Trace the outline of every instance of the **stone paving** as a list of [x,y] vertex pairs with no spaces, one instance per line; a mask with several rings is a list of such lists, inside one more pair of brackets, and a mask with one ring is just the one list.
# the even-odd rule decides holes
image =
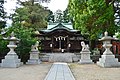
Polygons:
[[74,76],[72,74],[70,69],[69,68],[67,63],[53,63],[53,64],[50,70],[44,80],[75,80]]

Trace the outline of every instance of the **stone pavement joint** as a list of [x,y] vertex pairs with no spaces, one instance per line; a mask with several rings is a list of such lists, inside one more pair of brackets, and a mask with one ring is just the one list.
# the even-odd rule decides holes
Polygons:
[[50,70],[44,80],[75,80],[75,79],[70,69],[71,68],[69,68],[67,63],[56,62],[55,64],[54,62]]

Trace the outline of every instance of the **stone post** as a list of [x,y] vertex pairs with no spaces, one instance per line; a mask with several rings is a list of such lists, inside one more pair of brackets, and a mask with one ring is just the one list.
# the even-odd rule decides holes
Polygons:
[[108,67],[115,67],[120,66],[120,62],[119,64],[117,57],[116,59],[114,54],[113,56],[113,53],[110,51],[111,45],[112,47],[111,40],[115,39],[110,36],[108,36],[108,32],[105,32],[105,36],[101,39],[98,40],[103,41],[103,46],[105,49],[105,50],[102,56],[101,57],[100,59],[99,57],[99,62],[98,60],[97,65],[99,65],[99,66],[107,68]]
[[13,33],[12,31],[11,36],[10,38],[3,38],[6,40],[10,41],[8,45],[7,46],[9,49],[10,47],[10,50],[5,57],[5,59],[2,59],[1,67],[9,67],[14,68],[18,67],[24,63],[20,62],[22,60],[18,59],[18,57],[16,53],[15,53],[14,49],[17,47],[16,42],[20,40],[15,37],[14,36],[14,31]]

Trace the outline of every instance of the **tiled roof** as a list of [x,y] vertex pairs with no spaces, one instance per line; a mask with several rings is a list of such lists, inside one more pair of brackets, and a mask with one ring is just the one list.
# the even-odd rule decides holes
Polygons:
[[73,29],[73,27],[71,23],[49,23],[47,27],[47,29],[51,29],[56,27],[60,24],[61,24],[66,27],[70,29]]

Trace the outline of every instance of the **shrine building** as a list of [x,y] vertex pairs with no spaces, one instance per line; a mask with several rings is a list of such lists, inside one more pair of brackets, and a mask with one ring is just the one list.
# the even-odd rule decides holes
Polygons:
[[39,34],[35,35],[40,39],[41,52],[46,53],[50,53],[50,52],[54,53],[58,52],[57,53],[61,52],[59,53],[64,52],[70,52],[72,53],[77,52],[75,53],[79,52],[78,53],[80,52],[82,47],[81,48],[80,42],[85,40],[83,36],[82,36],[80,31],[78,30],[73,29],[72,23],[49,23],[47,27],[47,29],[41,30],[40,29]]

